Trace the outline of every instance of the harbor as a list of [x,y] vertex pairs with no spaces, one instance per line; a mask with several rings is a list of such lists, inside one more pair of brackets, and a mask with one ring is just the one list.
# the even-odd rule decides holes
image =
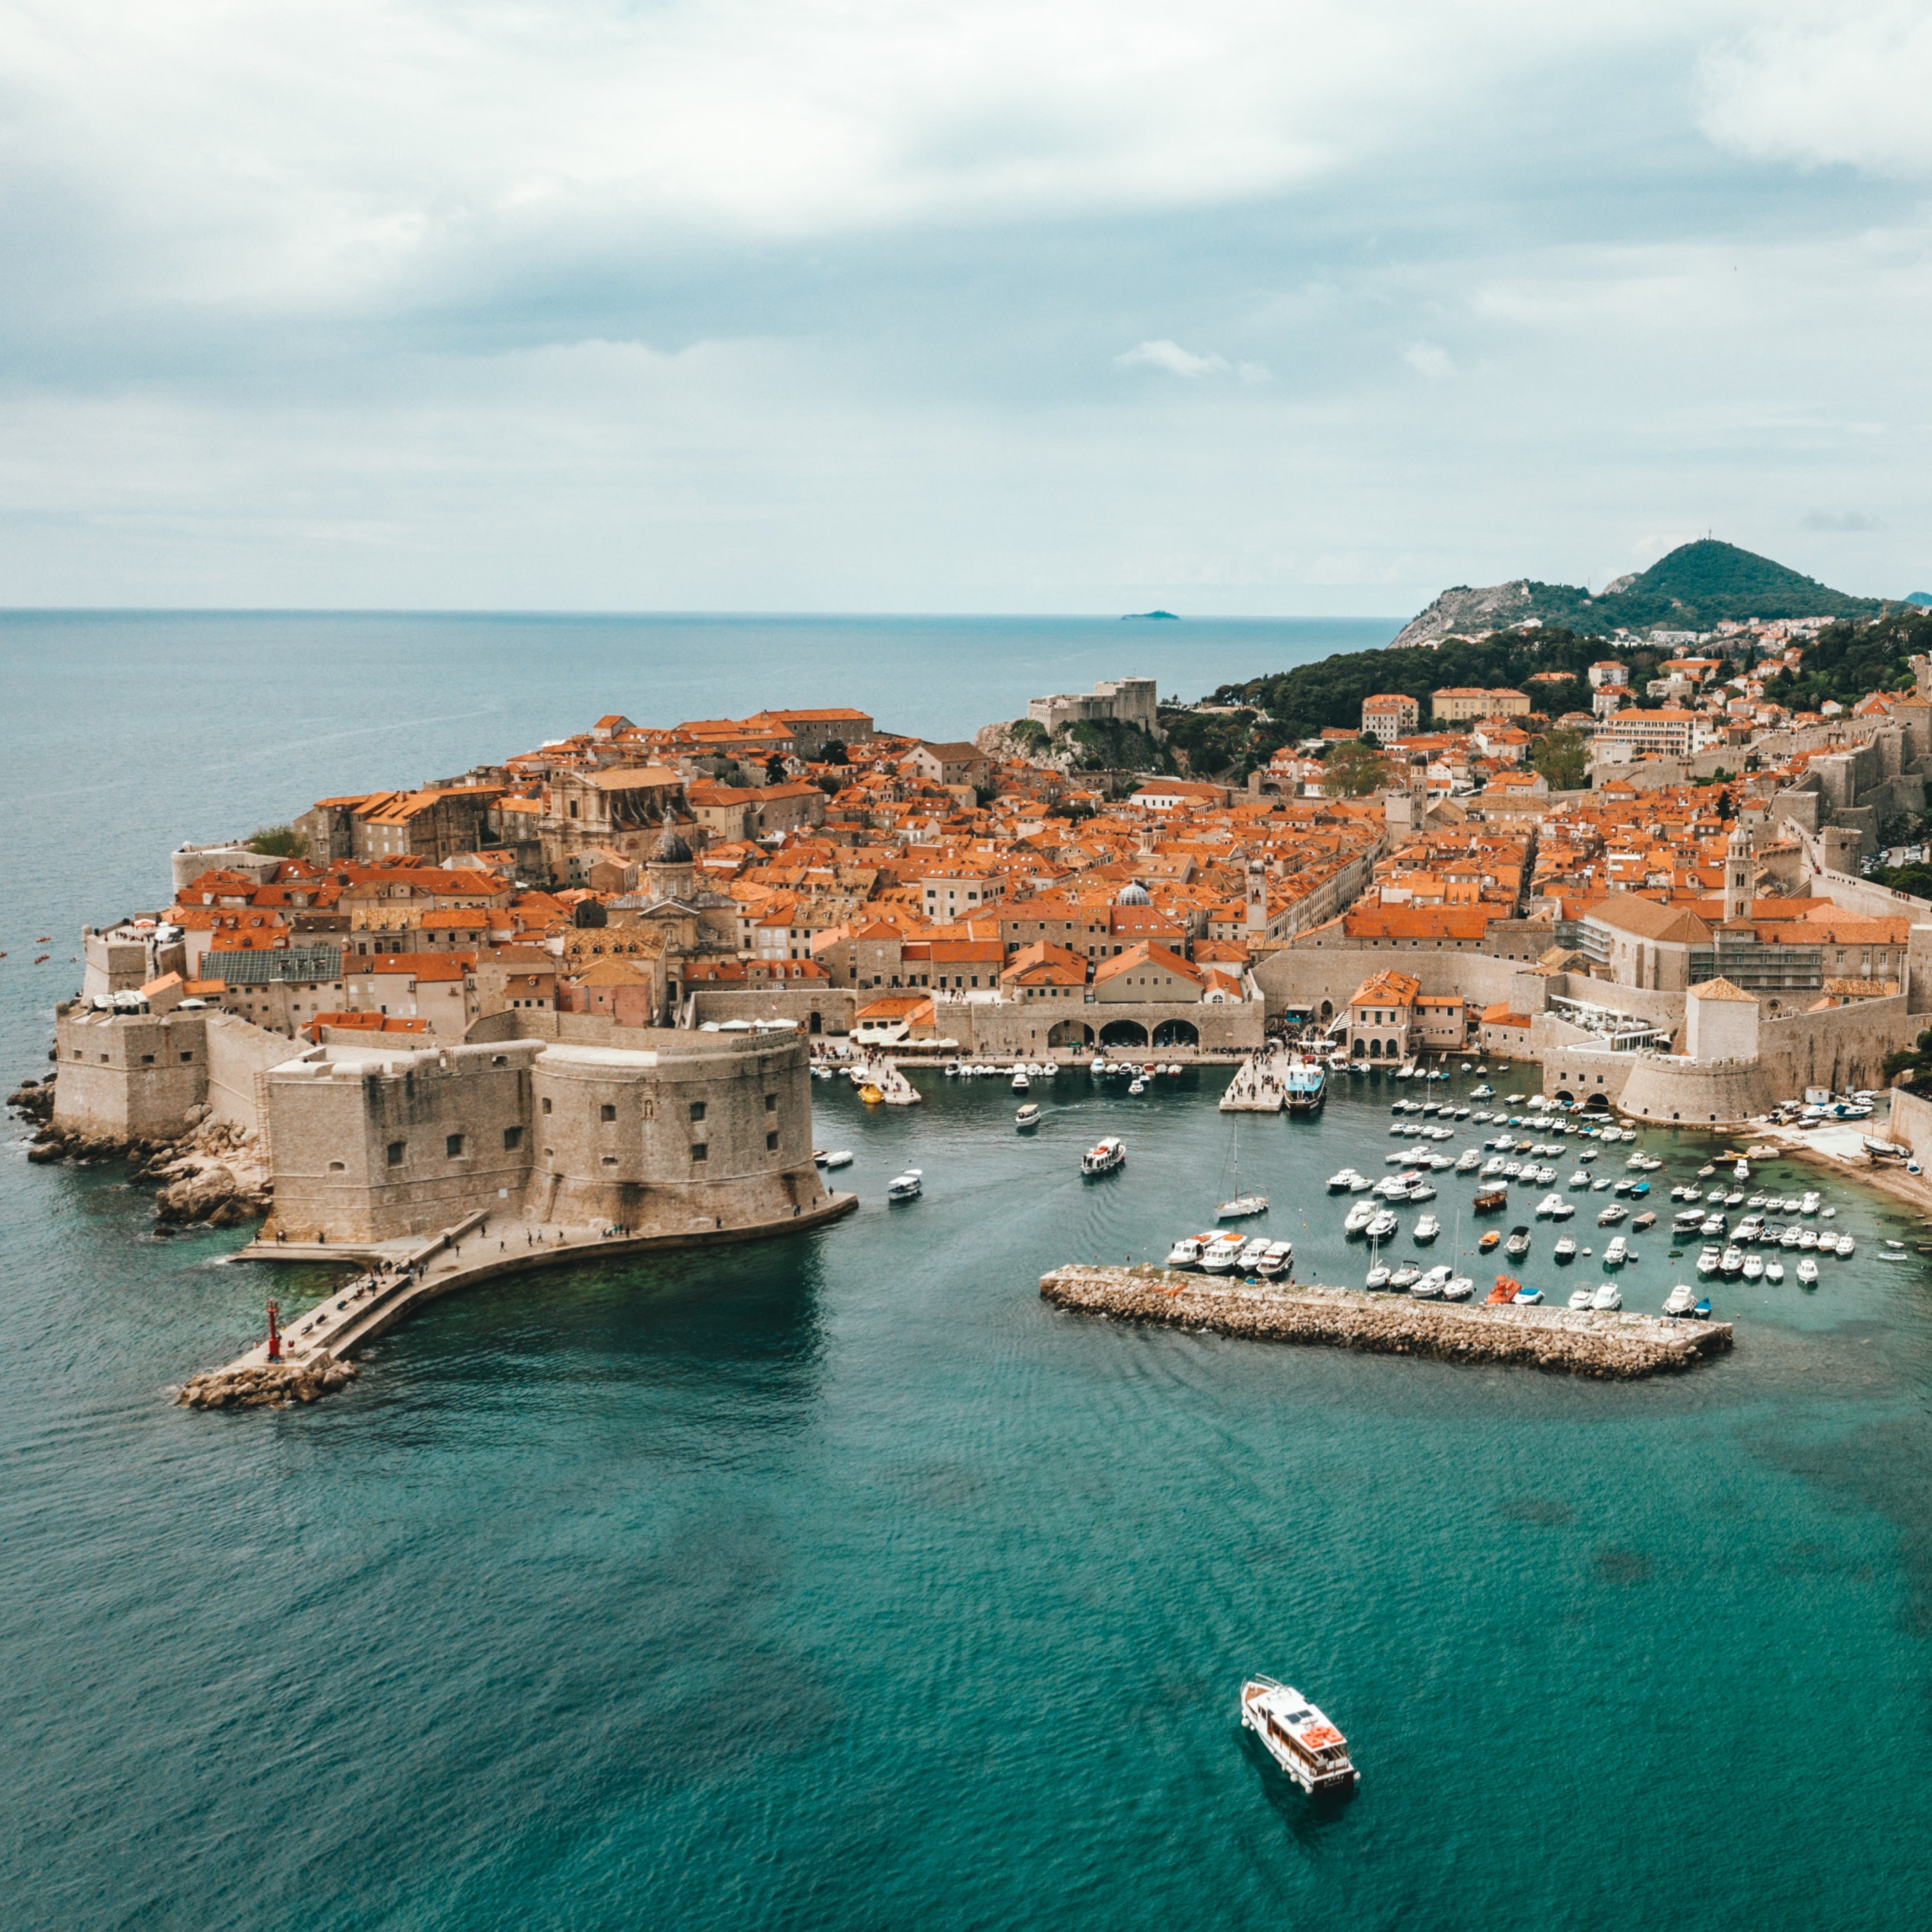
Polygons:
[[1457,1305],[1328,1286],[1222,1281],[1150,1264],[1117,1267],[1070,1263],[1048,1272],[1040,1281],[1042,1298],[1070,1312],[1258,1341],[1331,1346],[1481,1366],[1521,1366],[1620,1382],[1686,1370],[1729,1350],[1733,1340],[1730,1323],[1678,1319],[1630,1312],[1601,1312],[1540,1305]]

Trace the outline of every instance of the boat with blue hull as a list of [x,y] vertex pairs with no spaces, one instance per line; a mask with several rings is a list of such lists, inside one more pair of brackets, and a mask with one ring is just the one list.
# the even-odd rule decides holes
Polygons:
[[1325,1102],[1328,1080],[1327,1068],[1321,1061],[1295,1054],[1291,1058],[1282,1082],[1287,1110],[1292,1114],[1312,1114],[1319,1111]]

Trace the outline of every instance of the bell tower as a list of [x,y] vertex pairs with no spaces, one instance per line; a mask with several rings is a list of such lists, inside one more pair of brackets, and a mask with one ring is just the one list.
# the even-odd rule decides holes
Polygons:
[[1748,918],[1752,908],[1751,863],[1748,836],[1742,824],[1736,824],[1730,833],[1724,862],[1724,917],[1726,922]]
[[1258,938],[1265,932],[1268,916],[1265,866],[1259,859],[1250,859],[1246,868],[1246,928],[1250,938]]

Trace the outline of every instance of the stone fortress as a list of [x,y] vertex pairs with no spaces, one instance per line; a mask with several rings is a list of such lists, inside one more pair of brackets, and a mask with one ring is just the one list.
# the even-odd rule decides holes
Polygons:
[[1156,740],[1160,737],[1157,716],[1157,684],[1154,679],[1130,676],[1096,682],[1090,693],[1054,694],[1030,700],[1027,716],[1044,728],[1050,739],[1068,725],[1082,722],[1116,722],[1136,727]]

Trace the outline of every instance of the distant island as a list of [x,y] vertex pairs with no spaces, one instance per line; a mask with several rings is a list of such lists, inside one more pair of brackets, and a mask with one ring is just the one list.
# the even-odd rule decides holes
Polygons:
[[1917,592],[1908,595],[1905,600],[1907,604],[1920,608],[1932,608],[1932,593],[1924,592]]
[[1483,588],[1458,586],[1444,591],[1396,634],[1396,645],[1409,644],[1453,634],[1481,634],[1533,622],[1604,637],[1619,631],[1676,630],[1694,633],[1708,632],[1720,622],[1809,617],[1848,618],[1879,615],[1882,602],[1838,592],[1770,560],[1724,542],[1706,538],[1679,546],[1643,572],[1616,579],[1593,597],[1585,587],[1522,580]]
[[1179,621],[1177,614],[1164,610],[1155,610],[1148,612],[1134,614],[1124,614],[1120,621],[1150,621],[1153,620]]

